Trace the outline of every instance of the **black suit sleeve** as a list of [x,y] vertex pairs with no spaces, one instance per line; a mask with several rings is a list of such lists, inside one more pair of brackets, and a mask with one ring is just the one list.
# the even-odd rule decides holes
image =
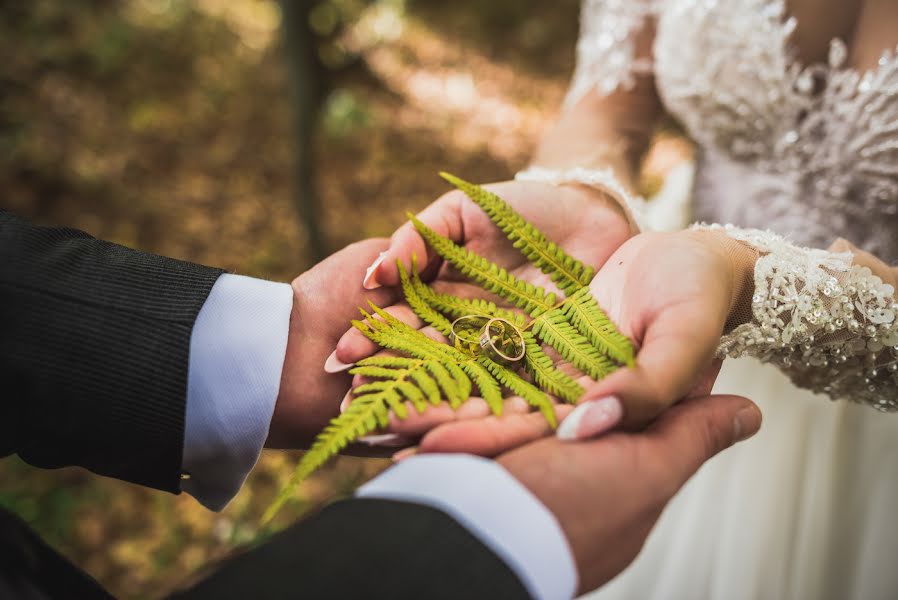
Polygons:
[[331,505],[318,514],[287,529],[256,549],[231,560],[194,587],[174,596],[174,600],[245,599],[267,600],[332,598],[369,600],[383,598],[395,600],[520,599],[530,598],[527,591],[508,566],[468,531],[445,513],[422,505],[376,499],[353,499]]
[[46,469],[76,464],[102,474],[173,492],[179,491],[183,440],[190,335],[197,315],[221,271],[133,250],[99,240],[72,229],[39,227],[0,209],[0,398],[0,457],[16,453],[27,462]]

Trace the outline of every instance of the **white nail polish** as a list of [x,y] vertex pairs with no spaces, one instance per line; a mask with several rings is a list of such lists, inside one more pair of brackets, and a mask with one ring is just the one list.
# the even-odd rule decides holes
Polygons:
[[348,408],[351,402],[352,396],[352,392],[348,392],[345,396],[340,405],[339,410],[341,414],[345,412]]
[[566,441],[587,439],[605,432],[614,427],[621,419],[623,415],[623,410],[619,399],[613,396],[584,402],[575,408],[573,412],[560,424],[556,433],[558,438]]
[[351,369],[354,365],[353,363],[344,363],[336,357],[336,350],[330,354],[325,363],[324,367],[324,371],[331,374],[338,373]]
[[369,435],[360,437],[357,441],[371,446],[383,446],[388,447],[405,445],[407,441],[397,434],[388,433],[388,434]]
[[386,256],[386,252],[381,252],[372,264],[367,268],[363,283],[363,288],[367,290],[372,290],[381,287],[381,284],[374,279],[375,272]]

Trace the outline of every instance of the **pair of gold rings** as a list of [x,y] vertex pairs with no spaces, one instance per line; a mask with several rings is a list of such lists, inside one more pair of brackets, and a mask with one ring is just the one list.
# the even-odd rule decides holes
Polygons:
[[525,344],[523,334],[520,329],[509,321],[505,319],[480,315],[465,315],[455,320],[451,326],[450,341],[456,348],[473,356],[483,354],[499,364],[508,365],[522,360],[525,353]]

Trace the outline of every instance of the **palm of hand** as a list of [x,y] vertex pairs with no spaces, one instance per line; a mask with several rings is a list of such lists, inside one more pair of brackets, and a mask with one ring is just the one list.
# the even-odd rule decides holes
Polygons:
[[[599,268],[630,234],[629,225],[622,211],[612,199],[587,188],[561,188],[534,183],[507,182],[486,187],[502,197],[527,219],[568,252],[588,264]],[[556,288],[549,278],[525,259],[477,206],[459,191],[443,196],[418,216],[423,222],[442,235],[508,269],[514,276],[551,290]],[[484,297],[483,290],[472,284],[430,252],[411,224],[407,223],[394,234],[390,248],[376,272],[377,281],[391,286],[398,283],[397,259],[410,268],[412,256],[425,257],[421,276],[433,279],[432,285],[437,291],[461,297]],[[406,436],[417,437],[445,422],[488,415],[485,404],[474,399],[457,413],[441,406],[393,425],[392,430]],[[353,363],[378,351],[378,347],[354,330],[349,330],[337,345],[336,356],[342,363]],[[407,306],[395,305],[386,310],[416,328],[422,325]],[[490,449],[470,445],[465,437],[455,440],[450,434],[450,440],[460,442],[463,450],[487,454],[491,453]],[[506,405],[506,412],[526,411],[526,403],[513,397]],[[426,328],[425,333],[437,338],[436,331]],[[567,413],[560,409],[559,417]]]
[[[599,398],[609,395],[619,396],[625,407],[624,426],[639,429],[679,399],[709,394],[720,364],[712,358],[729,311],[733,294],[732,283],[727,276],[730,259],[696,234],[683,232],[675,234],[643,234],[630,239],[612,254],[590,285],[591,291],[623,333],[629,336],[641,348],[635,369],[624,369],[598,382],[584,376],[578,381],[586,388],[586,398]],[[475,421],[444,413],[441,419],[422,419],[424,426],[418,420],[393,424],[395,432],[415,434],[433,427],[421,441],[421,451],[460,451],[493,456],[550,432],[540,414],[526,412],[528,407],[519,404],[517,410],[503,417],[488,417]],[[558,406],[559,417],[565,417],[570,407]],[[482,416],[482,411],[463,416]]]

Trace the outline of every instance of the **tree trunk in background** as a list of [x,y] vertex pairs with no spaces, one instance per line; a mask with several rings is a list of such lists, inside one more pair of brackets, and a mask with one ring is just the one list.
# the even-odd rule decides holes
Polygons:
[[327,244],[319,221],[320,208],[315,175],[315,136],[322,104],[327,92],[326,70],[319,59],[316,37],[309,24],[309,12],[317,4],[316,0],[280,0],[282,15],[282,29],[295,109],[294,122],[296,162],[295,189],[295,203],[300,217],[307,233],[308,246],[312,259],[317,262],[327,255]]

